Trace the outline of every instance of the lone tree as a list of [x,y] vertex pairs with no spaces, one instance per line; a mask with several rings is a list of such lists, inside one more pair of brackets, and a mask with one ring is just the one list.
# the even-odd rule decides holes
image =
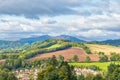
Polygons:
[[64,61],[64,57],[61,55],[59,55],[59,61],[62,62]]
[[120,62],[120,54],[118,54],[114,52],[112,54],[111,52],[110,59],[112,61],[116,61]]
[[78,62],[79,60],[78,56],[76,55],[74,55],[73,60],[74,62]]
[[105,55],[104,55],[100,57],[99,62],[107,62],[108,61],[108,57]]
[[89,56],[87,56],[85,60],[85,62],[90,62],[91,60]]

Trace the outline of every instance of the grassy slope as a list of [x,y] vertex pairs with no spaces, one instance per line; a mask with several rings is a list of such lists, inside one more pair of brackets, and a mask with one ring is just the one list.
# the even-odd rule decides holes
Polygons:
[[92,52],[92,53],[99,52],[103,52],[107,55],[110,55],[111,51],[112,52],[120,53],[120,47],[110,46],[111,45],[106,45],[92,44],[86,44],[86,46],[88,46]]
[[47,49],[56,48],[61,46],[61,44],[55,44],[49,47],[47,47]]
[[111,62],[101,62],[103,63],[99,62],[93,62],[89,63],[70,63],[68,64],[76,67],[84,66],[85,67],[89,66],[94,65],[98,66],[102,71],[107,71],[107,67],[109,66]]

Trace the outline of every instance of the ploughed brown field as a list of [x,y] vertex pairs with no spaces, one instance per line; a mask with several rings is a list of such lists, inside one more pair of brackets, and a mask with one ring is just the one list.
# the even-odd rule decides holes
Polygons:
[[91,59],[91,61],[99,61],[99,56],[94,54],[89,54],[85,53],[85,51],[79,48],[70,48],[68,49],[59,51],[53,52],[48,53],[40,54],[28,60],[32,61],[46,58],[52,57],[54,54],[58,59],[59,55],[65,56],[64,57],[65,61],[70,60],[68,59],[73,59],[73,56],[76,55],[79,57],[79,61],[83,62],[84,61],[85,61],[86,56],[89,56]]
[[6,61],[4,60],[0,60],[0,64],[4,63]]

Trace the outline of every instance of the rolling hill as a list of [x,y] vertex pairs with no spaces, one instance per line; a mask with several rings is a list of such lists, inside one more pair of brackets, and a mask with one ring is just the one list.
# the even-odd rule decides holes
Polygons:
[[120,53],[120,47],[113,46],[107,45],[94,44],[90,44],[82,42],[81,43],[79,42],[73,42],[68,40],[54,39],[50,39],[46,40],[41,42],[41,41],[34,42],[30,44],[29,43],[25,44],[22,46],[18,48],[13,48],[14,51],[14,49],[16,50],[20,50],[20,52],[18,54],[14,53],[12,54],[19,55],[18,57],[26,59],[34,60],[39,59],[51,57],[52,55],[56,55],[58,57],[60,55],[64,56],[65,58],[65,60],[71,59],[74,55],[77,55],[79,57],[79,61],[85,61],[86,56],[89,56],[91,59],[91,61],[98,61],[99,59],[99,55],[94,53],[98,52],[96,53],[100,52],[104,52],[104,53],[109,56],[111,52],[113,52]]
[[[18,47],[23,49],[23,48],[27,48],[30,47],[30,44],[32,44],[33,43],[33,44],[37,44],[37,41],[39,43],[39,42],[42,42],[46,40],[49,40],[49,39],[63,39],[64,40],[72,41],[72,42],[85,42],[84,40],[81,40],[81,39],[72,36],[68,36],[68,35],[60,35],[60,36],[55,36],[54,38],[53,36],[49,36],[49,35],[38,36],[38,37],[30,37],[30,38],[24,38],[17,41],[4,41],[4,40],[0,40],[0,49],[7,49],[8,48],[8,50],[7,51],[10,50],[11,48],[18,48]],[[34,43],[35,42],[35,43]]]
[[67,49],[54,52],[47,53],[41,54],[38,55],[28,60],[31,61],[42,59],[48,58],[53,56],[54,54],[58,59],[59,55],[62,55],[64,57],[65,61],[68,61],[73,59],[74,55],[77,55],[79,59],[79,61],[80,61],[84,62],[86,57],[89,56],[91,59],[91,61],[98,61],[99,60],[99,56],[94,54],[87,54],[83,49],[79,48],[71,48]]
[[85,43],[80,43],[68,41],[67,40],[55,39],[51,39],[41,42],[39,42],[36,44],[37,43],[33,44],[35,43],[31,44],[31,48],[29,48],[29,49],[24,51],[24,53],[22,53],[21,52],[20,57],[23,57],[27,59],[31,58],[37,56],[35,55],[43,54],[51,52],[59,51],[71,48],[76,47],[81,48],[88,54],[90,54],[90,51],[88,47],[83,44]]
[[[79,61],[85,61],[86,56],[89,56],[91,59],[91,61],[99,61],[99,59],[100,55],[96,54],[96,52],[103,52],[107,55],[108,55],[109,58],[110,53],[113,52],[119,53],[120,51],[120,47],[113,46],[109,45],[92,44],[80,43],[80,44],[75,42],[69,42],[70,45],[72,43],[72,46],[66,49],[52,51],[43,53],[44,54],[38,54],[35,56],[29,59],[30,61],[32,60],[36,60],[45,58],[52,57],[54,54],[57,58],[60,54],[61,55],[65,57],[65,61],[66,60],[72,59],[74,55],[77,55],[79,57]],[[65,44],[65,43],[69,41],[65,41],[65,42],[60,40],[60,44],[58,40],[55,44],[54,44],[47,47],[46,46],[47,51],[49,49],[53,49],[61,47],[61,45]],[[84,50],[83,46],[88,47],[92,53],[90,54],[86,53],[85,48]],[[84,45],[81,45],[82,44]]]
[[25,53],[20,53],[20,57],[25,57],[23,58],[33,60],[45,58],[52,57],[52,55],[54,55],[58,57],[60,55],[64,56],[65,58],[65,60],[71,59],[74,55],[77,55],[79,57],[80,61],[85,61],[86,56],[89,56],[91,59],[91,61],[98,61],[99,59],[99,55],[94,53],[99,52],[103,52],[107,55],[109,56],[111,52],[114,52],[119,53],[120,51],[120,47],[112,46],[108,45],[92,44],[83,43],[73,42],[67,40],[55,39],[48,39],[50,40],[46,40],[42,42],[35,42],[29,45],[31,47],[24,52]]
[[95,44],[86,44],[86,46],[88,46],[92,53],[100,52],[104,52],[106,55],[110,55],[111,52],[115,52],[120,54],[120,47],[113,46],[109,45]]

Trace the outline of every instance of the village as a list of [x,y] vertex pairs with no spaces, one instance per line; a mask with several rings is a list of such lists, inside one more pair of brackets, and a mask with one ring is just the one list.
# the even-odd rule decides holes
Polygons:
[[[39,69],[19,69],[21,70],[16,70],[12,72],[16,75],[16,76],[18,79],[19,80],[36,80],[37,78],[37,73],[41,70]],[[78,75],[82,75],[87,76],[89,74],[96,75],[100,73],[90,69],[88,69],[74,68],[75,74]]]
[[37,78],[37,73],[41,70],[39,69],[19,69],[21,70],[16,70],[12,72],[15,74],[18,79],[19,80],[36,80]]

